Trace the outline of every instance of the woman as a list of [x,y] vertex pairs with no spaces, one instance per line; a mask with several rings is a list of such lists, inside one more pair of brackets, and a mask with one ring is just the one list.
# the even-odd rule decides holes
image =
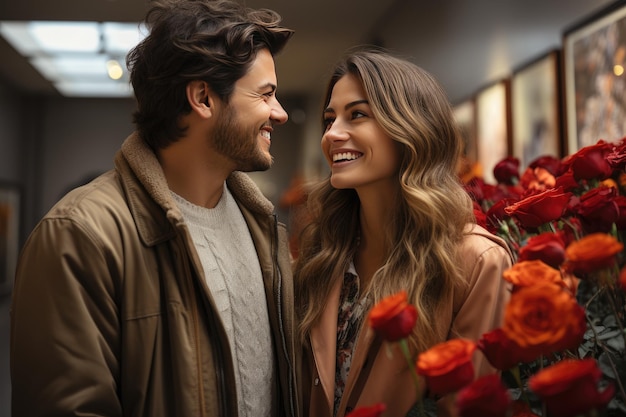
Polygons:
[[[462,146],[449,102],[435,79],[419,67],[380,51],[369,50],[352,52],[336,66],[326,93],[321,147],[331,170],[330,176],[312,191],[308,204],[312,220],[303,233],[295,273],[303,344],[303,395],[305,415],[318,417],[343,416],[355,407],[384,402],[388,408],[385,416],[404,416],[416,402],[417,394],[406,359],[387,348],[368,326],[366,318],[370,308],[384,297],[405,289],[418,311],[418,322],[409,343],[413,356],[440,342],[457,336],[477,340],[484,333],[500,325],[508,294],[501,273],[511,265],[511,256],[504,242],[475,224],[470,200],[455,174]],[[477,352],[474,363],[478,375],[495,372]],[[450,401],[438,401],[439,415],[452,415]]]

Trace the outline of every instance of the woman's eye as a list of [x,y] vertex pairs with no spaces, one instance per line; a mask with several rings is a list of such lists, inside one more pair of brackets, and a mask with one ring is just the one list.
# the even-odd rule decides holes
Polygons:
[[361,111],[354,111],[352,114],[352,119],[356,119],[359,118],[368,116],[363,112]]
[[334,118],[325,118],[323,121],[323,126],[325,131],[327,131],[329,129],[332,124],[334,120]]

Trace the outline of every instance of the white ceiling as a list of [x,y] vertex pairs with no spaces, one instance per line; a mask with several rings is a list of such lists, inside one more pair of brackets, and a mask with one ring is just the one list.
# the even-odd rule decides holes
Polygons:
[[[442,83],[453,102],[461,100],[486,84],[508,75],[514,68],[554,47],[560,47],[562,31],[614,1],[603,0],[301,0],[245,0],[246,5],[256,8],[265,7],[279,11],[286,26],[295,29],[296,33],[285,50],[277,59],[280,96],[321,94],[330,67],[346,48],[357,44],[376,42],[409,59],[433,73]],[[136,22],[144,17],[149,0],[1,0],[0,5],[0,20],[84,20]],[[0,77],[25,93],[52,95],[59,93],[4,41],[0,38]]]

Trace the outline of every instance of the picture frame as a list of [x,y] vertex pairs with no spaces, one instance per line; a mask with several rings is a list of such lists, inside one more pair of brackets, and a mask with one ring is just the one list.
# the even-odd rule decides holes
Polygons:
[[471,97],[460,102],[453,106],[453,111],[464,145],[463,157],[470,163],[476,163],[478,160],[476,127],[476,106],[475,99]]
[[563,35],[563,51],[567,154],[572,154],[581,148],[595,144],[601,139],[611,143],[618,140],[626,134],[626,56],[626,0],[618,1],[564,30]]
[[520,160],[520,166],[523,170],[533,161],[541,156],[552,156],[561,159],[563,150],[561,106],[561,49],[555,48],[514,69],[511,78],[512,148],[511,155]]
[[20,189],[17,185],[10,183],[4,183],[0,182],[0,295],[8,294],[12,290],[19,249],[20,215],[20,206],[21,194]]
[[482,174],[484,182],[495,184],[496,180],[493,173],[495,165],[508,156],[511,142],[510,78],[505,78],[488,85],[479,90],[476,94],[476,117],[477,149],[478,161],[482,168]]
[[453,110],[454,118],[458,128],[459,134],[463,143],[463,151],[457,169],[459,177],[464,181],[468,181],[476,175],[476,171],[479,166],[478,161],[476,122],[476,104],[473,96],[453,105]]

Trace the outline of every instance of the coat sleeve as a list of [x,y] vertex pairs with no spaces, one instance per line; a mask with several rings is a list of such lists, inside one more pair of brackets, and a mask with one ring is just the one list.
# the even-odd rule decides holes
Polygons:
[[[460,337],[476,341],[485,333],[502,325],[506,305],[510,297],[510,287],[503,277],[503,272],[512,266],[512,256],[506,244],[498,238],[489,234],[485,231],[481,233],[471,233],[466,238],[461,252],[463,269],[467,285],[455,293],[453,319],[448,338],[455,338]],[[495,371],[478,350],[474,356],[474,364],[477,376],[481,376]]]
[[117,393],[119,389],[119,318],[113,274],[114,256],[103,249],[104,245],[89,228],[63,218],[49,218],[42,221],[31,234],[22,251],[17,269],[11,309],[11,333],[10,352],[12,392],[12,416],[17,417],[34,417],[46,415],[65,416],[89,415],[94,416],[122,416],[122,411]]

